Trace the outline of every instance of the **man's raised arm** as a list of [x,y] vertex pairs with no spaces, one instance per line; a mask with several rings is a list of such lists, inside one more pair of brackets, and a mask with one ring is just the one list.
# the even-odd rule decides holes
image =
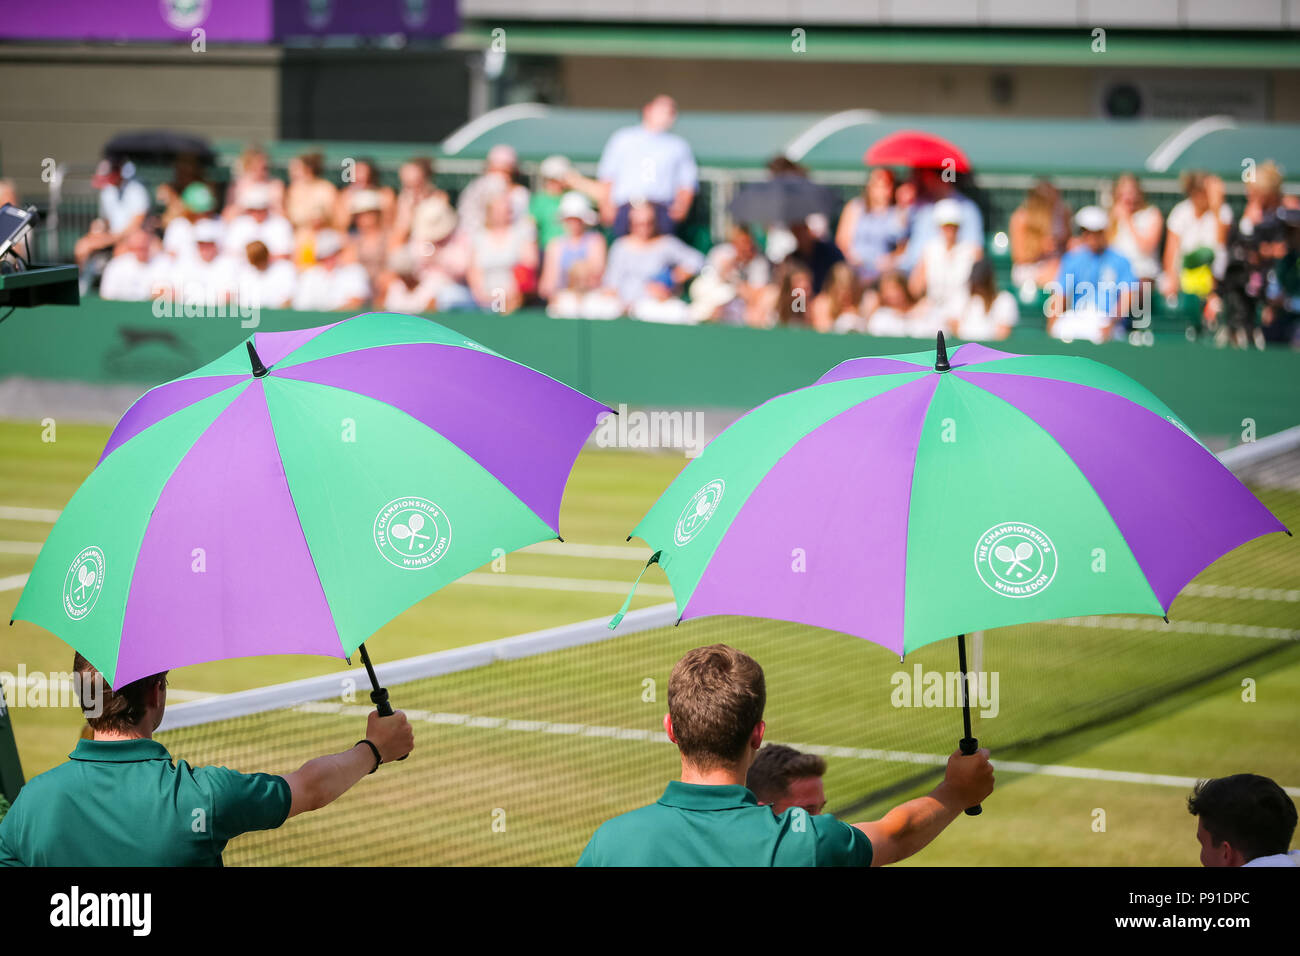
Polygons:
[[[297,770],[284,776],[290,787],[292,799],[289,817],[305,812],[322,808],[335,800],[376,768],[375,752],[362,741],[346,751],[314,758]],[[414,744],[413,731],[403,712],[397,711],[389,717],[380,717],[377,712],[371,712],[368,718],[366,737],[378,751],[381,764],[397,760],[411,751]]]
[[927,845],[968,807],[976,806],[991,794],[994,784],[994,777],[988,749],[980,749],[974,754],[967,756],[958,751],[949,756],[944,780],[930,794],[897,806],[876,822],[853,824],[870,838],[873,852],[871,866],[881,866],[900,861],[916,853]]

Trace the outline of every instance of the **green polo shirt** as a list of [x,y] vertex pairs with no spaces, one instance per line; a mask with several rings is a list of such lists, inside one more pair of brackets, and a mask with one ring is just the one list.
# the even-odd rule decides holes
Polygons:
[[100,741],[81,739],[68,762],[34,778],[25,785],[0,824],[0,866],[220,866],[227,841],[246,831],[277,828],[286,820],[291,806],[291,789],[283,777],[263,773],[245,774],[222,767],[194,768],[184,761],[174,762],[166,749],[154,740]]
[[801,808],[792,808],[777,817],[768,806],[759,805],[752,791],[737,785],[700,785],[672,781],[657,802],[609,820],[598,828],[578,862],[578,866],[869,866],[873,857],[871,843],[862,831],[826,814],[811,816]]

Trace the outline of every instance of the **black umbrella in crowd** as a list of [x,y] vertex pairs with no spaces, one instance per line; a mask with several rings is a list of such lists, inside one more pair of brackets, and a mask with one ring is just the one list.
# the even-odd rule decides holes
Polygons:
[[163,165],[171,163],[180,155],[193,155],[205,166],[215,161],[215,152],[207,140],[200,136],[166,130],[141,130],[117,134],[105,146],[103,151],[106,158],[119,161],[131,160],[137,163]]
[[796,175],[781,175],[768,180],[743,186],[731,204],[731,215],[737,222],[766,224],[799,222],[814,214],[821,214],[833,219],[842,204],[836,191]]

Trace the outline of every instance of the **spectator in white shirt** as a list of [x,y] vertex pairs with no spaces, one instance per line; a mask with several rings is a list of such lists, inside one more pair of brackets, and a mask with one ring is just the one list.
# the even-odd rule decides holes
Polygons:
[[263,244],[273,260],[288,259],[294,251],[294,230],[287,218],[272,212],[273,198],[271,191],[263,185],[254,183],[243,190],[242,203],[244,212],[233,219],[226,228],[224,252],[241,262],[250,243],[256,241]]
[[1164,219],[1159,209],[1148,202],[1137,179],[1133,174],[1125,173],[1116,178],[1113,188],[1113,201],[1110,209],[1109,246],[1128,260],[1138,280],[1154,280],[1159,270],[1157,255],[1164,230]]
[[239,271],[238,287],[240,303],[256,308],[284,309],[289,307],[292,302],[297,282],[297,271],[287,259],[272,257],[266,244],[259,240],[252,240],[245,248],[246,262]]
[[965,303],[972,265],[982,256],[982,248],[971,243],[959,241],[959,232],[963,219],[963,209],[957,201],[946,197],[933,206],[933,219],[939,230],[939,236],[929,241],[922,250],[920,261],[909,277],[909,284],[912,295],[922,302],[920,313],[929,315],[930,329],[916,329],[925,333],[949,328],[958,320],[961,308]]
[[315,252],[316,264],[300,276],[293,301],[293,308],[302,311],[354,311],[362,307],[370,295],[370,285],[365,269],[357,263],[344,263],[342,259],[344,248],[343,238],[337,231],[326,229],[318,231],[315,237]]
[[174,257],[171,277],[176,303],[185,306],[218,306],[237,295],[239,282],[240,264],[231,258],[220,254],[223,229],[219,219],[207,218],[194,223],[195,254],[188,258]]
[[91,281],[91,277],[112,254],[113,247],[128,235],[141,227],[150,209],[151,202],[148,190],[133,178],[134,165],[118,160],[104,160],[98,165],[91,184],[98,192],[98,217],[93,220],[87,233],[77,241],[74,247],[74,257],[78,266],[87,271],[82,285]]
[[441,278],[435,271],[428,271],[422,279],[417,273],[415,258],[407,248],[403,247],[393,251],[389,258],[390,275],[387,280],[382,305],[384,311],[406,314],[418,314],[435,311]]
[[1188,799],[1188,812],[1198,818],[1197,837],[1201,847],[1200,861],[1204,867],[1300,867],[1300,850],[1289,850],[1297,825],[1297,809],[1291,797],[1272,779],[1254,774],[1242,773],[1225,777],[1199,781]]
[[104,268],[99,293],[102,298],[120,301],[147,301],[166,290],[169,280],[170,263],[166,257],[157,253],[154,248],[153,239],[142,229],[135,229],[126,236],[122,244],[122,251],[112,258]]
[[1222,277],[1226,261],[1226,243],[1233,220],[1232,208],[1225,202],[1224,183],[1218,177],[1198,172],[1188,172],[1182,176],[1182,186],[1186,198],[1173,207],[1168,218],[1161,287],[1166,296],[1175,296],[1180,292],[1207,297],[1214,290],[1214,279]]
[[602,152],[597,175],[600,185],[600,209],[602,222],[612,226],[615,237],[629,232],[628,214],[632,203],[642,201],[652,204],[657,218],[657,232],[670,234],[688,215],[698,188],[698,171],[690,146],[683,138],[670,132],[677,119],[676,102],[668,95],[658,95],[643,108],[641,124],[617,130],[607,142]]
[[1019,309],[1015,296],[1006,290],[998,291],[993,267],[986,259],[980,258],[971,266],[967,297],[958,311],[958,316],[950,330],[959,338],[968,341],[1002,340],[1008,337],[1019,319]]

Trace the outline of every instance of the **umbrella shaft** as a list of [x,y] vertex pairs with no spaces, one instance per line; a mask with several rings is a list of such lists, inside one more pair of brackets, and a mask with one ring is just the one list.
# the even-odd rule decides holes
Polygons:
[[969,703],[965,638],[964,634],[959,634],[958,639],[959,665],[961,676],[961,684],[964,730],[966,738],[971,738],[972,734]]

